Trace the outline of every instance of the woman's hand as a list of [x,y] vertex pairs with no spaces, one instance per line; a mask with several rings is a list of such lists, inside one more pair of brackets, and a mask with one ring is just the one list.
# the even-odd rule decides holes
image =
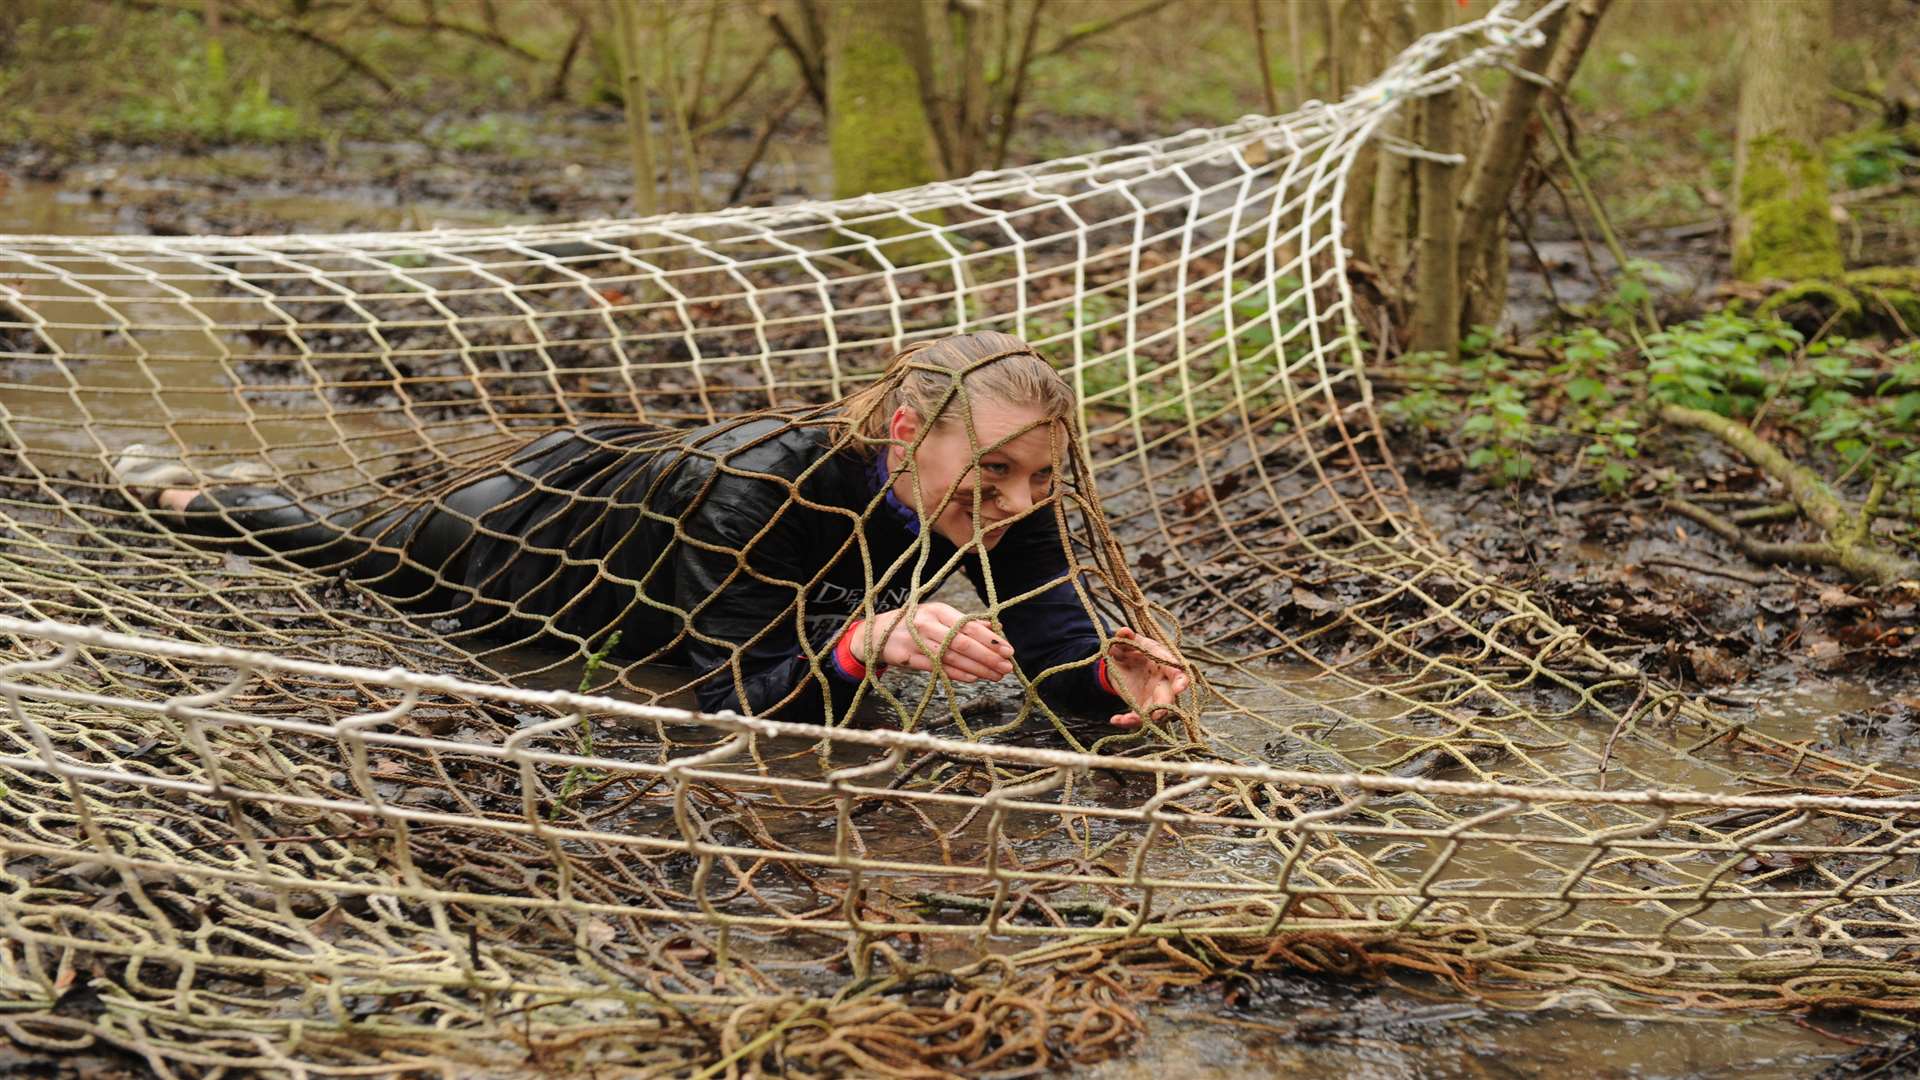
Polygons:
[[1162,711],[1161,707],[1172,705],[1180,694],[1186,691],[1190,682],[1178,656],[1160,642],[1140,635],[1125,626],[1117,629],[1107,657],[1106,674],[1109,682],[1129,701],[1134,702],[1138,710],[1115,714],[1109,719],[1112,725],[1122,728],[1137,728],[1143,723],[1142,709],[1148,718]]
[[987,622],[944,603],[928,602],[913,607],[910,621],[904,608],[883,612],[862,623],[853,646],[857,659],[932,672],[936,666],[955,682],[997,681],[1013,671],[1013,649]]

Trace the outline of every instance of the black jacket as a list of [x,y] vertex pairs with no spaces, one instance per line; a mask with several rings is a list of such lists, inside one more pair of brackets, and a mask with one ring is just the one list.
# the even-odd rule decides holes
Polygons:
[[[533,629],[546,623],[598,646],[614,628],[622,633],[617,652],[627,657],[684,664],[714,673],[697,687],[700,706],[816,723],[846,714],[860,680],[836,664],[832,649],[868,594],[877,589],[873,612],[899,608],[917,580],[926,599],[945,571],[957,565],[986,597],[986,578],[978,552],[959,559],[954,545],[937,535],[921,536],[915,516],[887,496],[887,478],[861,454],[832,448],[835,427],[817,420],[759,416],[688,431],[637,425],[599,426],[549,435],[516,454],[505,467],[518,492],[482,514],[466,554],[443,569],[442,580],[470,598],[464,613],[468,625]],[[1014,649],[1018,666],[1055,710],[1100,715],[1120,705],[1095,670],[1100,637],[1067,576],[1067,560],[1054,514],[1044,508],[1013,525],[986,557],[1001,604],[1000,628]]]

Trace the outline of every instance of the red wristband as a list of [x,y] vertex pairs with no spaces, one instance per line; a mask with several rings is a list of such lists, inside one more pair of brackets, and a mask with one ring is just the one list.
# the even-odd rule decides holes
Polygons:
[[1096,680],[1103,691],[1115,696],[1120,696],[1118,692],[1114,687],[1108,677],[1107,670],[1107,658],[1102,655],[1096,667]]
[[833,652],[834,663],[842,676],[851,681],[863,680],[868,674],[867,666],[853,653],[852,642],[855,635],[862,624],[862,620],[856,620],[847,627],[838,640]]

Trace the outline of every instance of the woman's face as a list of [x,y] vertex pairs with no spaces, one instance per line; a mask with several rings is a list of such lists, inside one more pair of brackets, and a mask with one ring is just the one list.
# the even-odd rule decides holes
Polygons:
[[915,454],[913,469],[898,469],[923,425],[918,412],[902,405],[892,417],[889,432],[896,445],[889,448],[889,466],[896,471],[893,494],[919,515],[923,526],[961,547],[973,542],[976,507],[983,546],[993,548],[1011,522],[1052,496],[1054,478],[1065,435],[1063,425],[1032,406],[1010,406],[982,400],[973,404],[971,433],[964,406],[926,433]]

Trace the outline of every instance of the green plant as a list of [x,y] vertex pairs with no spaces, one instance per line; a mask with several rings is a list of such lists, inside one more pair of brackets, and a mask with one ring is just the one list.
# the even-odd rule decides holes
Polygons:
[[[564,777],[558,794],[551,805],[550,816],[557,815],[575,796],[580,787],[602,780],[601,774],[584,766],[576,765],[570,767]],[[600,649],[587,657],[576,692],[585,695],[591,690],[594,678],[606,658],[618,646],[622,632],[615,630]],[[579,724],[577,749],[581,756],[592,757],[595,753],[591,720],[583,712],[578,719]]]
[[1575,415],[1575,427],[1593,428],[1600,415],[1615,405],[1617,396],[1609,377],[1615,358],[1622,348],[1621,344],[1594,327],[1582,326],[1551,340],[1550,344],[1564,359],[1548,369],[1548,375],[1560,379],[1559,388]]
[[519,156],[526,153],[528,145],[527,132],[524,125],[508,121],[498,114],[490,113],[473,120],[449,123],[438,132],[437,141],[448,150],[465,153],[497,151]]
[[270,77],[265,73],[242,85],[231,73],[223,46],[216,40],[177,56],[171,64],[174,76],[171,91],[145,96],[137,95],[124,101],[112,120],[137,137],[160,139],[184,137],[210,143],[294,141],[314,134],[299,110],[273,99]]
[[1853,189],[1891,183],[1911,172],[1920,171],[1920,153],[1916,153],[1910,132],[1897,129],[1872,129],[1837,138],[1829,143],[1830,179],[1836,189]]
[[1467,416],[1459,428],[1462,435],[1482,443],[1467,456],[1467,466],[1495,473],[1506,481],[1519,481],[1532,476],[1535,466],[1532,448],[1536,438],[1536,431],[1520,386],[1513,382],[1494,382],[1467,400]]
[[1618,494],[1625,490],[1632,475],[1627,462],[1639,456],[1638,421],[1620,418],[1607,418],[1594,425],[1593,439],[1582,451],[1582,463],[1596,471],[1601,489],[1609,494]]
[[1647,340],[1647,372],[1649,395],[1656,401],[1703,409],[1734,417],[1751,416],[1766,394],[1780,364],[1798,349],[1804,338],[1790,326],[1773,320],[1758,320],[1727,312],[1720,312],[1649,335]]

